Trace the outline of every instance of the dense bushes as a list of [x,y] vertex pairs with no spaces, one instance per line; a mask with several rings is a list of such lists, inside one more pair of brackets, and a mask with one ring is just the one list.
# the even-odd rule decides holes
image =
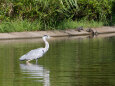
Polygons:
[[115,25],[115,0],[114,0],[112,4],[112,25]]
[[31,21],[38,20],[42,23],[40,24],[44,24],[43,27],[48,28],[53,28],[57,26],[60,23],[66,20],[82,20],[80,19],[84,18],[88,20],[105,21],[110,16],[111,12],[111,6],[112,0],[1,0],[0,3],[0,20],[8,20],[8,21],[16,18],[21,19],[29,19]]
[[88,19],[101,20],[101,21],[106,20],[106,19],[111,13],[111,0],[78,0],[79,4],[80,12],[78,13],[83,14],[79,16],[83,17],[87,17]]
[[106,19],[106,16],[111,13],[111,1],[113,0],[17,0],[11,1],[13,0],[5,0],[7,1],[2,0],[0,6],[0,14],[9,17],[17,17],[17,16],[24,19],[25,18],[29,18],[33,19],[40,18],[44,20],[48,20],[52,18],[57,20],[61,19],[61,20],[70,18],[74,19],[86,17],[89,19],[96,19],[101,20]]

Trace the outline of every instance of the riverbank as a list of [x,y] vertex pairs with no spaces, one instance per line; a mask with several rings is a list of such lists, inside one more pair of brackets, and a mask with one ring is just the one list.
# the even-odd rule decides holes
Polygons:
[[[0,33],[0,40],[7,39],[27,39],[36,38],[40,38],[44,35],[48,35],[52,37],[58,37],[73,36],[81,36],[88,35],[92,35],[92,33],[91,32],[87,32],[86,30],[79,32],[75,29],[69,29],[67,30],[58,30],[44,31],[39,31],[25,32],[16,32],[4,33]],[[92,28],[93,31],[98,33],[99,34],[115,33],[115,27],[102,27],[98,28]]]

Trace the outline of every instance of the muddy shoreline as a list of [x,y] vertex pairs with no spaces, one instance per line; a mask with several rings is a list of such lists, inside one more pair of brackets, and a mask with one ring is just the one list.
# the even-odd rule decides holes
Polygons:
[[[87,32],[85,28],[83,32],[83,30],[80,32],[79,32],[75,29],[69,29],[67,30],[58,30],[44,31],[39,31],[25,32],[16,32],[4,33],[0,33],[0,40],[11,39],[27,39],[36,38],[40,38],[44,35],[48,35],[52,37],[59,37],[74,36],[85,36],[92,35],[92,32]],[[115,26],[113,27],[104,27],[96,28],[92,28],[93,31],[98,33],[98,35],[97,36],[101,34],[115,33]]]

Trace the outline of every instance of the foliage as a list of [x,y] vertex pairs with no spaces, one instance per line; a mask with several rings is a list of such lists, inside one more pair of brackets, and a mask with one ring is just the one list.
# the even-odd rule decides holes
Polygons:
[[15,32],[28,31],[34,31],[42,29],[41,28],[41,23],[37,21],[37,20],[33,22],[29,22],[28,20],[14,20],[12,21],[7,21],[9,22],[3,21],[0,25],[0,32]]
[[101,19],[101,21],[105,21],[109,14],[110,16],[111,12],[111,7],[112,3],[111,5],[112,0],[78,0],[79,8],[78,16],[79,15],[78,17],[82,18],[80,17],[85,17],[90,20],[92,20],[92,19],[100,21]]
[[115,25],[115,0],[114,0],[112,4],[112,25]]
[[75,0],[19,0],[5,0],[7,1],[2,1],[0,6],[1,8],[1,14],[3,14],[8,17],[18,17],[23,19],[28,18],[32,19],[33,20],[37,18],[38,19],[40,19],[46,22],[47,21],[57,21],[66,19],[70,18],[74,19],[86,17],[89,19],[96,19],[101,20],[105,19],[107,15],[111,13],[111,6],[110,2],[113,0],[77,0],[79,1]]
[[83,28],[87,28],[91,27],[89,28],[96,27],[100,27],[104,25],[104,23],[102,22],[97,22],[93,20],[88,21],[88,20],[83,19],[79,21],[77,21],[67,20],[66,22],[66,20],[60,23],[57,28],[56,26],[56,29],[75,29],[81,26],[85,27]]
[[99,21],[104,21],[104,22],[108,19],[106,18],[110,18],[111,13],[112,1],[114,0],[0,0],[0,20],[4,21],[8,21],[9,22],[16,19],[21,20],[19,21],[25,20],[29,22],[32,22],[38,20],[38,21],[41,25],[39,26],[43,29],[42,30],[50,29],[54,29],[64,22],[66,20],[70,21],[68,20],[76,21],[80,20],[84,18],[87,20],[92,21],[92,20]]
[[[30,22],[27,20],[14,20],[10,21],[6,21],[8,22],[4,21],[0,24],[0,32],[3,32],[1,33],[6,32],[17,32],[28,31],[32,31],[43,30],[43,26],[41,22],[38,20],[32,21],[34,22]],[[97,22],[92,20],[91,21],[87,21],[84,19],[83,19],[79,21],[67,20],[64,21],[59,24],[57,25],[59,26],[53,26],[55,27],[51,28],[52,27],[47,25],[48,28],[51,29],[59,29],[57,30],[62,29],[74,29],[78,27],[83,26],[84,28],[91,27],[99,27],[105,25],[101,22]]]

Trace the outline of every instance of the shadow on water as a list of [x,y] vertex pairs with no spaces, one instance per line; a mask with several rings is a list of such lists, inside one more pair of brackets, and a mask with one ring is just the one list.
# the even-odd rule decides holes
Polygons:
[[26,63],[28,64],[20,64],[20,68],[22,73],[24,76],[23,78],[32,79],[34,81],[38,82],[42,82],[43,84],[43,86],[50,86],[50,79],[49,81],[50,77],[50,71],[44,68],[42,65],[36,64]]

